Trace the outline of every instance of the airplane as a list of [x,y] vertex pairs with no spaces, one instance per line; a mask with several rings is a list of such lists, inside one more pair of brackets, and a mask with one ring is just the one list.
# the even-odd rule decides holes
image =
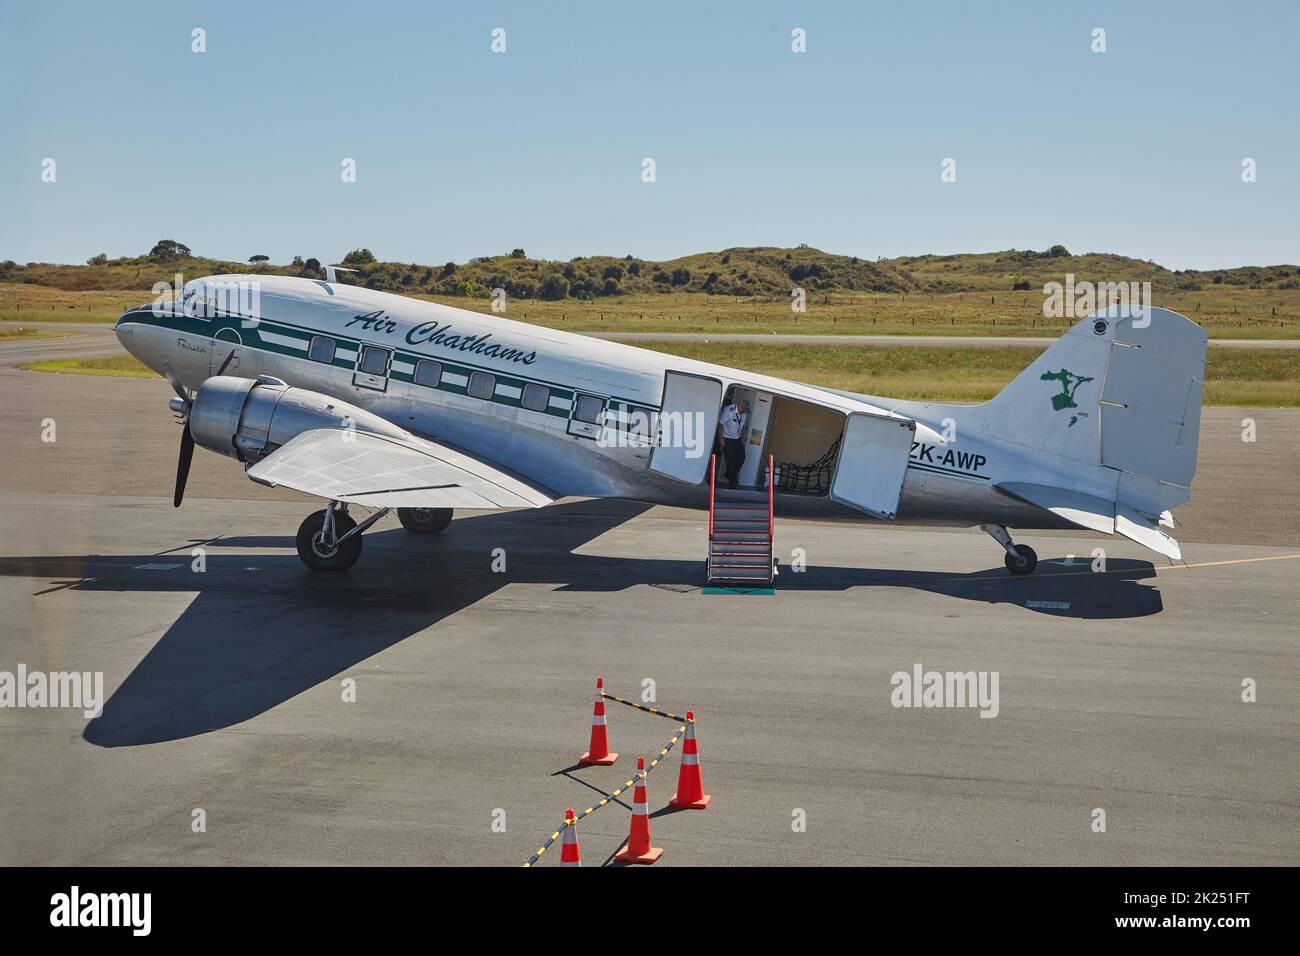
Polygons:
[[[1078,321],[989,402],[967,405],[896,400],[809,385],[347,284],[329,266],[325,279],[219,274],[186,282],[178,296],[127,310],[116,323],[116,335],[131,355],[166,377],[178,395],[168,403],[183,425],[174,494],[180,507],[195,445],[238,459],[254,482],[297,489],[328,502],[302,522],[297,535],[298,556],[314,572],[346,571],[362,554],[362,533],[394,508],[403,527],[416,535],[445,530],[455,509],[541,508],[563,496],[610,497],[697,508],[714,505],[714,431],[725,402],[743,399],[751,406],[740,483],[759,504],[779,511],[983,529],[1002,547],[1010,574],[1033,573],[1038,555],[1007,531],[1070,528],[1123,536],[1173,560],[1182,559],[1170,510],[1188,500],[1196,465],[1207,335],[1199,325],[1167,309],[1116,304]],[[351,508],[374,510],[357,522]]]

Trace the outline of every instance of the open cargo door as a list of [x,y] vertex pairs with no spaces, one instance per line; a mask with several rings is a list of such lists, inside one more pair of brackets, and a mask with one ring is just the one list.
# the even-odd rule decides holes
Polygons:
[[830,494],[833,500],[887,520],[895,519],[916,425],[913,421],[853,411],[847,418]]
[[649,462],[649,469],[692,485],[702,483],[706,476],[721,406],[723,386],[718,379],[680,372],[666,371],[661,409],[657,418],[657,441]]

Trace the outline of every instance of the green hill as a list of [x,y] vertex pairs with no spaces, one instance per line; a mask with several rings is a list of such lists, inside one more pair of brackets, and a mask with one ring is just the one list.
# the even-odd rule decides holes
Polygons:
[[[796,248],[742,247],[696,254],[662,262],[628,256],[581,256],[566,262],[528,258],[522,251],[439,265],[379,261],[368,249],[353,250],[340,263],[359,270],[340,281],[406,294],[482,298],[500,286],[513,299],[561,300],[682,292],[748,297],[787,297],[795,285],[813,293],[936,293],[1035,290],[1072,272],[1077,281],[1110,282],[1151,281],[1154,292],[1189,292],[1214,289],[1300,289],[1300,266],[1282,265],[1203,271],[1171,271],[1152,262],[1104,253],[1071,254],[1059,245],[1042,252],[1022,250],[942,256],[930,255],[874,260],[828,253],[805,245]],[[298,257],[289,265],[237,262],[195,256],[181,244],[163,240],[149,255],[111,259],[99,255],[85,265],[0,262],[0,283],[27,283],[70,291],[151,289],[156,282],[171,282],[177,271],[187,277],[219,273],[262,273],[322,278],[324,274],[317,259]]]

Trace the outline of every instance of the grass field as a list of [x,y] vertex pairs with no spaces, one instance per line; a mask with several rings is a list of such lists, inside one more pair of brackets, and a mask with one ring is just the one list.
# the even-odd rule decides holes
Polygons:
[[[827,346],[715,343],[646,343],[646,347],[697,360],[722,364],[817,385],[901,399],[943,401],[983,401],[992,397],[1043,351],[1034,347],[1001,347],[970,349],[918,346]],[[1210,347],[1207,355],[1205,405],[1277,407],[1300,407],[1300,350]]]
[[57,337],[61,337],[67,334],[62,332],[27,328],[0,328],[0,342],[21,339],[37,339]]
[[[987,401],[1034,360],[1042,350],[1034,347],[1001,347],[970,349],[917,346],[837,346],[770,344],[653,343],[654,350],[817,385],[903,399],[964,402]],[[1300,350],[1211,347],[1207,357],[1205,405],[1264,407],[1300,407]],[[119,376],[152,377],[156,374],[130,356],[35,363],[21,367],[38,371]]]
[[115,356],[58,360],[25,364],[18,367],[25,370],[71,374],[87,374],[118,377],[131,377],[146,378],[161,377],[130,355]]
[[[680,292],[547,302],[533,299],[509,302],[504,317],[544,326],[580,332],[617,331],[709,333],[732,332],[791,334],[1002,335],[1056,337],[1073,321],[1043,318],[1041,292],[901,294],[846,293],[810,294],[804,314],[793,314],[788,299],[777,297],[736,297]],[[1300,290],[1215,289],[1211,291],[1154,293],[1154,304],[1181,312],[1204,326],[1213,338],[1300,339]],[[113,322],[128,307],[151,301],[150,293],[138,291],[69,291],[28,284],[0,283],[0,321]],[[490,302],[486,299],[416,296],[460,308],[490,313]]]

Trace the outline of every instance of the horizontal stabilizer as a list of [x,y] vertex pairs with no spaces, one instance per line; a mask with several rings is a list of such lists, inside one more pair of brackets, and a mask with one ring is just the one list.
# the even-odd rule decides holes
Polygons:
[[1172,515],[1167,510],[1155,519],[1149,518],[1127,505],[1066,489],[1041,484],[1017,482],[994,482],[994,489],[1044,509],[1083,528],[1104,533],[1118,533],[1152,550],[1176,560],[1181,559],[1180,546],[1174,538],[1160,530],[1160,526],[1173,527]]
[[483,462],[433,442],[417,438],[399,439],[357,430],[322,428],[300,433],[247,471],[249,478],[270,486],[283,485],[321,498],[376,507],[495,509],[541,507],[551,503],[553,498]]
[[1013,482],[995,482],[994,487],[998,490],[1051,512],[1064,519],[1084,528],[1110,534],[1116,531],[1115,502],[1069,490],[1040,484]]
[[1121,504],[1115,519],[1116,531],[1141,545],[1175,560],[1181,560],[1181,549],[1176,539],[1160,530],[1158,525],[1139,513]]

